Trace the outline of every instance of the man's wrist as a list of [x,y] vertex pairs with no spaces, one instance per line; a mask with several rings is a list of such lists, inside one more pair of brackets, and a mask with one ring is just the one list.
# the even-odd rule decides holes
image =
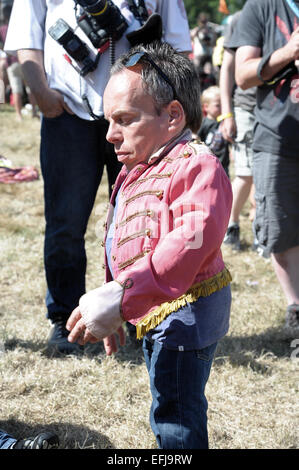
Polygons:
[[272,84],[276,82],[276,77],[280,77],[284,70],[290,68],[295,59],[293,55],[290,50],[288,42],[286,45],[261,57],[257,69],[257,75],[261,82],[267,85]]
[[294,64],[294,61],[284,54],[283,48],[272,53],[270,53],[262,57],[258,64],[257,71],[257,75],[260,81],[265,85],[271,86],[275,84],[279,81],[290,76],[296,72],[296,68]]
[[233,112],[230,112],[222,114],[217,117],[217,122],[220,122],[228,118],[233,118],[234,116]]

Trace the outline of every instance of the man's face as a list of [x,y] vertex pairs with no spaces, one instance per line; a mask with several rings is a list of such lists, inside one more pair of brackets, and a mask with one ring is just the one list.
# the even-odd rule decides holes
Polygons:
[[107,85],[104,95],[104,111],[105,117],[109,122],[109,127],[106,138],[109,142],[113,144],[118,160],[125,165],[130,170],[138,164],[142,162],[147,162],[151,155],[170,140],[172,136],[169,131],[169,115],[166,108],[161,110],[160,114],[158,114],[152,98],[143,92],[141,75],[139,73],[130,69],[126,69],[121,72],[116,74],[111,77]]

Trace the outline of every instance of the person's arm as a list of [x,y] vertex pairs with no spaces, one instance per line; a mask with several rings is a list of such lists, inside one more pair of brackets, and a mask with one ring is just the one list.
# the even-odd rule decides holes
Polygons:
[[226,116],[221,123],[220,128],[224,139],[232,143],[236,134],[236,124],[233,113],[233,109],[232,96],[233,90],[235,83],[235,55],[234,51],[225,48],[223,56],[223,60],[220,72],[219,84],[221,97],[221,115]]
[[44,68],[44,60],[43,53],[46,22],[48,11],[48,2],[45,0],[14,0],[14,2],[6,38],[5,43],[5,51],[9,53],[12,52],[18,52],[18,58],[23,70],[26,83],[30,88],[42,113],[47,117],[55,117],[62,113],[66,108],[62,96],[56,90],[51,90],[48,86]]
[[190,34],[191,40],[195,40],[194,39],[198,33],[199,28],[197,27],[193,28],[190,32]]
[[172,47],[180,52],[184,52],[190,54],[192,50],[190,31],[188,20],[184,4],[183,2],[175,2],[168,0],[159,0],[157,3],[157,13],[161,15],[163,23],[163,40],[171,45]]
[[18,59],[22,66],[25,81],[29,87],[32,93],[35,98],[40,110],[45,117],[52,118],[56,117],[61,114],[65,110],[70,113],[72,113],[64,101],[62,94],[56,90],[49,88],[44,70],[43,59],[43,51],[32,49],[22,49],[18,51]]
[[[243,46],[238,49],[236,55],[236,82],[243,90],[254,86],[258,86],[264,83],[258,78],[258,67],[262,59],[261,54],[261,48],[250,46]],[[261,76],[264,81],[271,81],[272,78],[285,67],[292,62],[299,60],[299,27],[297,27],[292,34],[287,44],[273,53],[263,67],[261,72]]]

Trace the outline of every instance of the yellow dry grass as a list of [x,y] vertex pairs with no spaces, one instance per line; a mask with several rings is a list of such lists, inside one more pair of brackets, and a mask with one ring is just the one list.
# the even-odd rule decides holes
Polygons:
[[[101,345],[89,350],[81,357],[49,357],[46,352],[49,324],[46,318],[44,305],[45,285],[43,265],[43,243],[44,227],[43,204],[43,184],[41,178],[35,182],[10,185],[0,184],[0,271],[1,287],[0,310],[0,426],[18,437],[37,432],[43,428],[54,429],[59,435],[62,448],[73,449],[155,449],[156,445],[148,420],[150,397],[147,374],[140,350],[134,348],[129,344],[113,357],[106,358]],[[223,254],[233,276],[232,288],[233,298],[230,333],[220,342],[208,386],[210,447],[214,449],[255,449],[298,448],[298,361],[295,347],[297,343],[283,331],[285,301],[272,269],[270,261],[262,258],[249,249],[252,241],[251,226],[245,209],[241,219],[243,249],[241,253],[234,253],[224,246]],[[23,123],[16,123],[14,112],[6,105],[0,108],[0,154],[12,160],[14,165],[35,165],[39,170],[39,121],[25,116]],[[105,178],[100,187],[86,237],[88,259],[87,288],[94,288],[103,280],[102,263],[101,233],[107,201],[107,186]]]

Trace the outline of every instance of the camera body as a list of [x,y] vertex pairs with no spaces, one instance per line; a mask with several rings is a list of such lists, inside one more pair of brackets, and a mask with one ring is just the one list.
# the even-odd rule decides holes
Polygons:
[[95,70],[97,65],[95,61],[90,58],[90,50],[86,44],[75,34],[73,29],[62,19],[60,17],[54,25],[50,27],[49,32],[50,36],[60,44],[61,44],[68,54],[77,62],[82,64],[82,68],[80,70],[80,75],[85,76],[86,74]]
[[[74,66],[80,75],[84,76],[96,69],[100,58],[100,54],[106,49],[111,39],[115,41],[121,38],[128,26],[127,22],[116,5],[110,0],[74,0],[76,5],[76,20],[78,25],[89,39],[95,48],[99,50],[95,60],[91,59],[90,55],[91,51],[87,44],[78,37],[73,30],[62,18],[58,19],[54,25],[49,28],[49,33],[52,38],[62,45],[66,52],[65,58],[73,65],[70,57],[75,60],[80,67]],[[80,9],[77,9],[78,5],[80,5]]]
[[129,25],[117,6],[109,0],[75,0],[76,4],[79,4],[81,7],[76,15],[77,24],[84,32],[95,48],[99,49],[101,47],[111,39],[116,41],[120,39]]
[[[114,58],[114,42],[120,39],[124,34],[128,27],[128,23],[118,7],[110,0],[74,0],[76,20],[77,24],[89,39],[92,44],[98,51],[97,55],[95,59],[90,58],[91,49],[77,36],[72,28],[61,18],[49,29],[50,36],[60,44],[61,44],[68,54],[64,57],[71,63],[82,77],[95,70],[99,62],[100,56],[109,45],[111,45],[111,61],[113,64]],[[127,34],[126,37],[132,47],[138,44],[147,44],[162,37],[162,20],[159,14],[153,14],[149,17],[143,0],[139,0],[137,7],[134,0],[127,0],[130,9],[141,24],[140,28]],[[70,57],[75,60],[80,67],[73,65]]]
[[[118,7],[110,0],[74,0],[75,6],[76,23],[89,39],[91,43],[97,51],[95,58],[90,58],[95,54],[88,46],[62,18],[58,19],[54,25],[50,27],[49,32],[50,36],[62,46],[68,54],[63,54],[68,63],[83,77],[97,68],[102,53],[110,46],[110,55],[111,65],[115,60],[115,41],[119,40],[124,34],[128,27],[128,23]],[[148,44],[155,40],[161,40],[162,34],[162,19],[160,15],[155,13],[149,16],[146,7],[144,0],[138,0],[138,4],[133,0],[126,1],[128,7],[139,22],[142,27],[127,34],[126,37],[132,47],[138,44]],[[100,119],[102,116],[94,114],[88,99],[87,94],[83,94],[82,99],[86,106],[90,115],[94,119]],[[71,60],[75,60],[76,64]]]

